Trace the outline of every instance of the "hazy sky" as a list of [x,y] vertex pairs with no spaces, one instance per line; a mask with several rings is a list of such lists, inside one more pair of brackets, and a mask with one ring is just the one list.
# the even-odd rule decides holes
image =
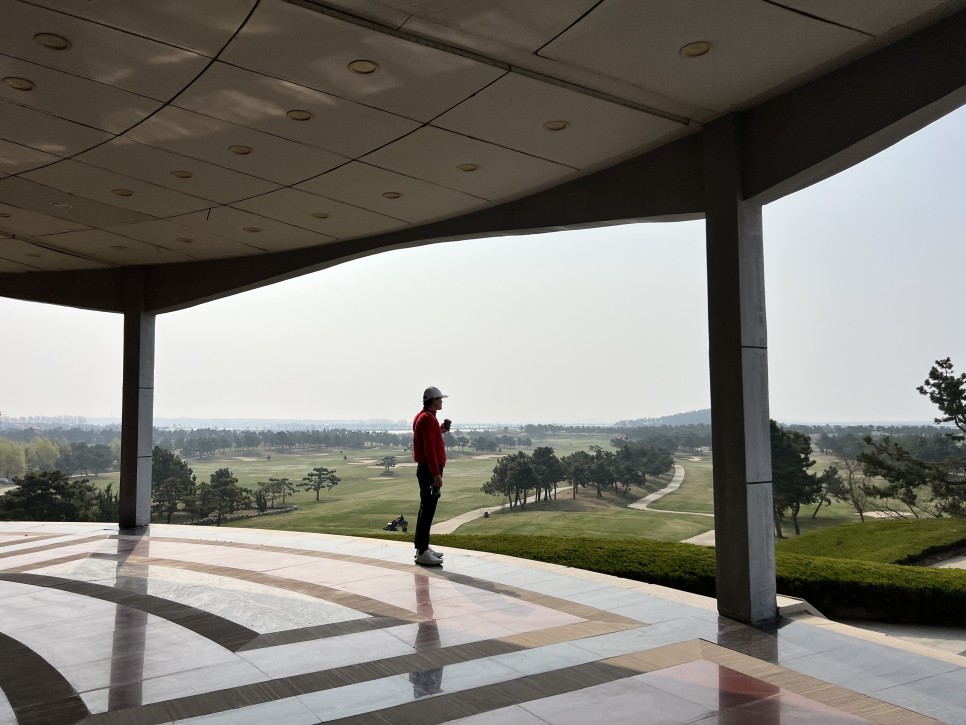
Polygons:
[[[434,384],[450,395],[443,411],[456,422],[603,422],[657,416],[709,407],[707,321],[703,222],[617,226],[603,229],[455,242],[384,254],[157,318],[156,417],[408,419],[418,410],[422,388]],[[966,369],[962,284],[966,261],[966,110],[959,110],[867,162],[764,208],[765,256],[772,417],[785,421],[931,421],[936,411],[916,390],[936,358],[951,356],[959,371]],[[120,417],[121,316],[0,299],[0,332],[3,342],[0,407],[4,416],[72,414],[90,417]]]

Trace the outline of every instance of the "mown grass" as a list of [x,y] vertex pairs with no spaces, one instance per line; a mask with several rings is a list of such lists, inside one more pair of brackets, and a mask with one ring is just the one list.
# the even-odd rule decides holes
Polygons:
[[713,513],[714,509],[713,498],[711,458],[709,454],[701,454],[689,455],[676,455],[675,463],[685,468],[685,477],[681,486],[675,491],[666,495],[648,506],[653,509],[671,511],[685,511],[699,513]]
[[777,550],[782,553],[892,564],[911,564],[944,552],[951,552],[966,548],[966,520],[951,518],[937,519],[891,519],[869,520],[863,523],[852,523],[807,534],[797,538],[780,542]]
[[[315,493],[301,491],[285,500],[287,504],[296,504],[300,509],[291,513],[233,522],[233,526],[305,531],[319,533],[357,534],[380,531],[387,521],[402,514],[414,524],[418,506],[418,489],[415,478],[415,469],[408,454],[401,451],[380,448],[342,453],[308,452],[272,455],[272,461],[260,471],[249,462],[238,465],[228,465],[242,486],[256,488],[258,480],[267,480],[267,476],[288,477],[297,483],[314,466],[334,467],[343,481],[333,489],[321,491],[317,503]],[[491,474],[495,459],[457,452],[449,454],[443,491],[437,511],[437,520],[443,520],[477,508],[494,505],[494,499],[480,491],[480,486]],[[199,478],[232,462],[219,459],[208,466],[202,461],[188,461]],[[393,476],[380,476],[382,469],[376,462],[386,455],[395,455],[399,463]]]
[[[358,535],[368,535],[380,531],[387,521],[401,514],[414,523],[419,504],[414,469],[407,454],[396,449],[372,449],[364,451],[302,451],[272,454],[272,461],[242,456],[230,458],[193,459],[188,462],[201,481],[218,468],[229,467],[242,485],[255,488],[259,480],[285,476],[297,481],[316,464],[336,469],[344,481],[330,491],[322,491],[317,503],[314,494],[301,492],[286,500],[300,508],[291,513],[232,522],[233,526]],[[645,488],[635,488],[626,496],[609,489],[598,499],[595,487],[579,488],[576,501],[569,486],[559,488],[555,502],[530,502],[526,507],[502,511],[460,526],[460,533],[499,536],[509,534],[583,536],[682,540],[708,530],[714,523],[709,517],[681,514],[657,514],[629,509],[626,505],[667,484],[671,474],[651,480]],[[483,494],[479,489],[490,476],[499,454],[480,456],[471,452],[449,452],[443,492],[435,519],[438,523],[471,510],[504,504],[507,500]],[[560,456],[595,445],[608,445],[604,437],[534,441],[534,445],[550,444]],[[381,469],[371,462],[393,454],[400,462],[393,477],[379,476]],[[176,515],[172,523],[182,522]]]

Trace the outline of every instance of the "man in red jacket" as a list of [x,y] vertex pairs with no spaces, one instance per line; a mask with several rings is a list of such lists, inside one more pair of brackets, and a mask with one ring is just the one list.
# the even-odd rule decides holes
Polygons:
[[435,387],[429,387],[423,393],[423,408],[416,416],[413,422],[413,456],[417,466],[416,473],[420,491],[420,506],[417,518],[414,541],[416,549],[415,563],[423,565],[437,566],[442,564],[442,554],[431,549],[429,545],[429,533],[439,498],[442,485],[442,475],[446,460],[446,451],[442,435],[449,429],[439,424],[436,415],[443,405],[443,398],[448,397]]

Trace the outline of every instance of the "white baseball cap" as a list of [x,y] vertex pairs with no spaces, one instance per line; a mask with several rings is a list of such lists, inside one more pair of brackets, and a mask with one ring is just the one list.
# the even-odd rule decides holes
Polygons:
[[426,401],[431,400],[437,398],[444,398],[449,396],[445,395],[436,387],[431,386],[426,389],[423,394],[423,400]]

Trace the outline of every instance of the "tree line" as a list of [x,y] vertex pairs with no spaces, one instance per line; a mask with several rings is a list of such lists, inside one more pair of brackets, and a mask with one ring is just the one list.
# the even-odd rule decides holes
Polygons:
[[45,437],[35,436],[26,443],[6,438],[0,438],[0,478],[11,480],[24,476],[28,471],[39,472],[58,470],[69,477],[76,474],[97,476],[101,473],[117,469],[120,457],[120,438],[113,438],[109,444],[80,442],[71,443],[63,438],[52,439]]
[[965,517],[966,511],[966,372],[956,375],[950,358],[935,361],[926,379],[916,390],[936,405],[941,414],[933,422],[946,428],[938,433],[933,428],[913,427],[868,428],[851,427],[835,432],[819,429],[816,443],[819,450],[833,456],[836,462],[820,474],[808,472],[813,464],[811,437],[801,431],[780,427],[771,421],[772,464],[776,535],[782,536],[781,523],[787,514],[799,534],[798,515],[803,505],[816,504],[812,517],[834,499],[850,504],[863,522],[870,509],[896,516]]
[[605,450],[600,446],[592,446],[586,451],[577,451],[561,458],[557,457],[553,448],[548,446],[536,447],[530,455],[521,451],[499,458],[491,476],[480,489],[485,493],[505,497],[512,508],[516,506],[525,506],[532,490],[535,501],[556,499],[558,486],[562,482],[568,482],[575,499],[579,488],[594,487],[597,497],[603,498],[605,488],[627,495],[633,485],[642,486],[647,483],[646,477],[660,475],[672,469],[674,464],[671,452],[666,449],[624,439],[615,439],[610,442],[616,451]]

